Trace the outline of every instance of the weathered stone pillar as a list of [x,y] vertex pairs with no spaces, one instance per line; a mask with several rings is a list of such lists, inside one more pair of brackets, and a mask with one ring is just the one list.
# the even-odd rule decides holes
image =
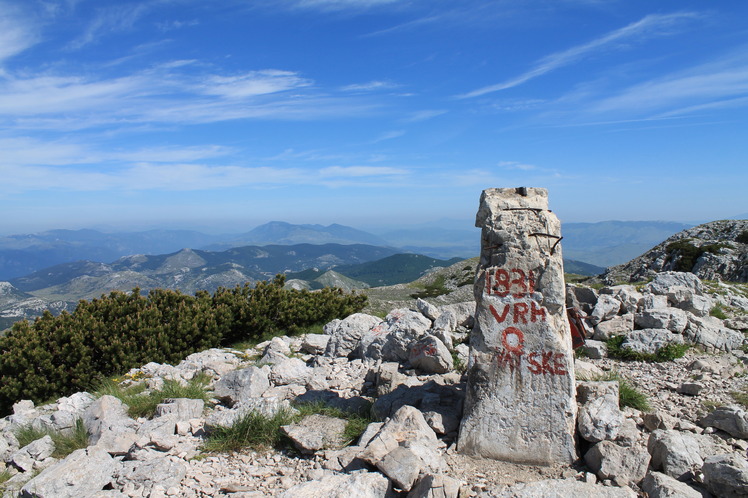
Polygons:
[[482,228],[481,254],[475,286],[476,322],[470,340],[470,355],[465,406],[459,437],[458,448],[462,453],[513,462],[546,465],[569,463],[576,459],[575,440],[575,384],[570,332],[565,310],[565,290],[560,239],[560,222],[548,208],[547,191],[542,188],[515,188],[483,190],[475,225]]

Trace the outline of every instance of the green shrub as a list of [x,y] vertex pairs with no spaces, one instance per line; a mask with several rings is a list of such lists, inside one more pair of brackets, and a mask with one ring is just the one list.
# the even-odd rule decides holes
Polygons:
[[448,294],[450,291],[446,288],[445,283],[446,279],[444,275],[437,275],[433,282],[425,285],[424,289],[410,294],[413,299],[422,298],[437,297],[441,295]]
[[144,297],[136,287],[131,293],[115,292],[90,301],[80,301],[73,314],[65,312],[56,317],[47,312],[32,323],[25,321],[16,322],[5,336],[0,337],[0,416],[9,413],[13,403],[21,399],[30,399],[39,402],[91,388],[100,379],[121,373],[149,362],[176,364],[189,354],[224,344],[274,335],[282,332],[291,333],[360,311],[366,303],[366,295],[346,294],[341,290],[328,288],[315,292],[282,289],[286,278],[280,275],[270,282],[260,282],[253,290],[247,285],[232,290],[220,289],[212,296],[202,290],[192,297],[173,290],[153,289]]
[[606,341],[608,357],[629,361],[661,362],[670,361],[683,357],[691,345],[685,344],[670,343],[663,346],[654,354],[638,352],[628,348],[622,347],[622,343],[626,340],[624,335],[612,337]]
[[740,243],[747,244],[748,244],[748,230],[742,232],[736,237],[736,241]]
[[666,250],[670,259],[676,261],[673,267],[674,271],[687,272],[691,272],[699,257],[706,253],[717,253],[721,248],[731,247],[727,244],[722,243],[712,244],[708,244],[697,247],[690,242],[691,239],[682,239],[671,243],[666,246]]
[[49,429],[35,429],[30,426],[26,426],[19,429],[14,434],[21,448],[45,436],[49,435],[54,443],[55,449],[51,456],[58,459],[64,458],[75,450],[87,447],[89,442],[88,434],[82,420],[78,419],[72,430],[68,431],[56,431]]
[[748,409],[748,387],[745,387],[740,391],[731,392],[730,394],[736,402],[740,404],[744,409]]

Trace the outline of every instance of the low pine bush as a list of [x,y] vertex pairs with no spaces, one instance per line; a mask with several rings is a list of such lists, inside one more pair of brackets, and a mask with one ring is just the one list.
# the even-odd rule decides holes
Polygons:
[[253,289],[247,285],[230,290],[220,289],[213,295],[203,291],[191,296],[173,290],[153,289],[144,297],[137,288],[130,293],[114,292],[91,301],[80,301],[74,312],[55,316],[47,312],[32,323],[25,321],[16,322],[7,334],[0,338],[0,416],[10,413],[13,403],[24,398],[40,402],[92,388],[100,379],[116,375],[149,362],[176,364],[190,354],[210,348],[241,341],[251,341],[281,333],[291,333],[360,311],[366,303],[366,296],[328,288],[315,292],[284,289],[285,277],[279,274],[272,282],[261,282]]

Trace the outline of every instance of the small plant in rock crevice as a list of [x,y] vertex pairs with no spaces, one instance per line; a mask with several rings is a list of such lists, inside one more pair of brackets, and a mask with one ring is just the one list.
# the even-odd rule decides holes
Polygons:
[[129,386],[123,386],[113,380],[106,380],[101,382],[96,392],[97,396],[109,395],[114,396],[128,406],[128,414],[134,418],[142,417],[151,418],[155,412],[157,405],[170,398],[181,398],[200,399],[207,403],[211,398],[207,387],[212,377],[204,373],[199,373],[184,385],[175,380],[166,379],[162,388],[146,392],[147,388],[143,383],[136,384]]
[[296,403],[293,411],[284,408],[271,415],[266,415],[255,411],[251,411],[235,421],[231,427],[219,427],[210,434],[202,449],[207,452],[215,452],[238,451],[247,447],[260,450],[287,445],[288,439],[281,429],[282,426],[298,422],[308,415],[317,414],[338,418],[345,419],[347,424],[342,436],[346,446],[356,441],[372,421],[368,414],[370,410],[364,410],[360,413],[348,412],[328,405],[323,402]]
[[670,343],[662,346],[655,354],[638,352],[622,346],[626,336],[621,335],[612,337],[606,341],[608,357],[628,361],[661,362],[670,361],[683,357],[691,346],[687,344]]
[[88,433],[81,419],[77,419],[73,428],[67,431],[59,431],[48,429],[37,429],[30,426],[23,427],[17,430],[14,434],[21,448],[33,442],[46,436],[50,436],[55,446],[55,449],[51,456],[59,459],[64,458],[75,450],[87,447],[89,442]]
[[596,376],[585,380],[596,381],[614,381],[618,382],[619,388],[619,404],[620,408],[630,407],[646,413],[652,409],[647,395],[636,389],[630,381],[615,371],[610,371],[600,376]]

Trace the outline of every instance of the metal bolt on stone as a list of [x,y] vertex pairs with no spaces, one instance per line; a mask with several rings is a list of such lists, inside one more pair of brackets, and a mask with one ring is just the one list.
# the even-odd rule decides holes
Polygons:
[[474,290],[476,301],[476,322],[471,336],[465,407],[458,440],[458,450],[465,454],[511,462],[543,465],[566,464],[576,460],[575,437],[576,402],[571,337],[565,309],[565,292],[559,219],[548,209],[547,189],[522,187],[483,190],[475,225],[482,228],[481,253]]

